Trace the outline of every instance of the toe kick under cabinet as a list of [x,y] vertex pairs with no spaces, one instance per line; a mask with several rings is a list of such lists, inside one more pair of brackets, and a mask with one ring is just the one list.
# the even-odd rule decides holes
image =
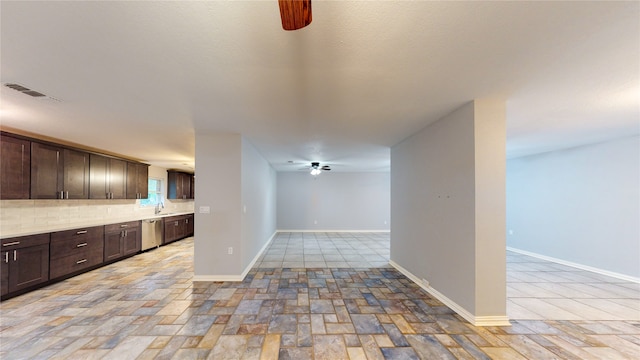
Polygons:
[[50,278],[53,279],[77,272],[102,263],[104,252],[104,226],[91,227],[51,233],[50,254]]

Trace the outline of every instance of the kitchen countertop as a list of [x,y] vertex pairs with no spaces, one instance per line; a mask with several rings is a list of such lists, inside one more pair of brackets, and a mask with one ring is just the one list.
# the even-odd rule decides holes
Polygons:
[[15,231],[7,231],[9,232],[2,231],[0,234],[0,239],[40,234],[61,231],[70,230],[87,227],[101,226],[106,225],[132,221],[169,217],[170,216],[177,216],[189,214],[194,214],[193,210],[192,211],[176,212],[154,214],[135,217],[118,218],[72,223],[51,225],[35,226],[28,229],[19,229]]

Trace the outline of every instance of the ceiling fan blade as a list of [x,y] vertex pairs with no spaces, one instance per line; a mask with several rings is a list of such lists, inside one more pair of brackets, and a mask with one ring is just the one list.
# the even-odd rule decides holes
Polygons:
[[324,171],[329,171],[331,170],[330,166],[326,165],[324,167],[323,165],[321,169]]
[[310,24],[312,20],[311,0],[278,0],[283,28],[285,30],[295,30],[300,29]]

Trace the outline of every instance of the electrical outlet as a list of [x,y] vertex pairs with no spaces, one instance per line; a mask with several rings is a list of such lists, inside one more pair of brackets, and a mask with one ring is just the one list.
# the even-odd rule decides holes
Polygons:
[[384,221],[384,225],[387,225],[387,221]]
[[513,235],[514,233],[515,232],[511,229],[509,229],[508,232],[509,235]]
[[228,247],[228,255],[232,255],[233,253],[233,247]]
[[314,220],[314,224],[318,224],[318,221],[316,220]]

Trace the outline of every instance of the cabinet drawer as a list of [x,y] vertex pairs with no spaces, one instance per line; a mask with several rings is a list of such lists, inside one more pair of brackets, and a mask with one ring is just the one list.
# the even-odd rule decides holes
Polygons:
[[47,232],[46,234],[42,234],[1,239],[1,250],[14,250],[22,248],[45,244],[49,244],[50,236]]
[[133,221],[131,222],[127,222],[115,224],[105,225],[105,233],[112,233],[130,229],[140,227],[140,221]]
[[71,255],[54,259],[52,258],[50,262],[50,277],[52,279],[79,271],[92,266],[97,265],[103,262],[103,248],[101,246],[88,249],[76,251]]
[[104,240],[104,231],[103,227],[94,227],[92,228],[80,229],[60,232],[52,233],[51,238],[51,246],[50,257],[52,260],[72,255],[76,255],[85,251],[102,251]]

